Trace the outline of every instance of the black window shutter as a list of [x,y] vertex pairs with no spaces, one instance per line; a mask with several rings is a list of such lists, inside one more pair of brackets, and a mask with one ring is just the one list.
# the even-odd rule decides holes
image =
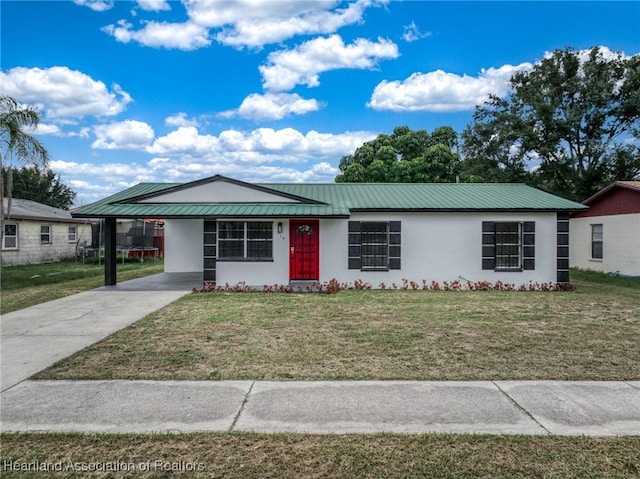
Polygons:
[[389,270],[397,270],[401,269],[401,221],[391,221],[389,224]]
[[535,222],[523,222],[523,236],[522,240],[523,244],[523,270],[535,270]]
[[356,221],[348,221],[348,269],[361,269],[361,245],[360,222]]
[[204,230],[203,253],[203,281],[216,284],[217,243],[217,224],[215,220],[205,220],[203,230]]
[[482,270],[495,270],[495,222],[486,221],[482,223]]

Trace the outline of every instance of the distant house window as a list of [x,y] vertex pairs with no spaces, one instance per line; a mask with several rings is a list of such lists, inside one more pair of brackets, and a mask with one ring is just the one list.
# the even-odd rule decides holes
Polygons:
[[366,222],[350,221],[348,225],[348,268],[364,271],[383,271],[401,269],[401,222],[397,221],[385,222]]
[[71,242],[75,243],[77,240],[77,226],[69,226],[68,229],[68,241]]
[[40,240],[41,244],[49,244],[52,242],[51,239],[51,225],[41,225],[40,230]]
[[218,222],[218,259],[237,260],[269,261],[273,259],[273,222]]
[[535,269],[535,222],[497,222],[487,221],[482,223],[482,269],[498,271],[518,271]]
[[591,259],[603,259],[603,224],[592,224],[591,227]]
[[4,223],[4,233],[3,240],[2,249],[18,249],[18,225],[15,223]]

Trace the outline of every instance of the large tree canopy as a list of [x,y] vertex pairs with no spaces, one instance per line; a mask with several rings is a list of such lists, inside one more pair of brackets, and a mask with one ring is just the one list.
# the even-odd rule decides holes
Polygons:
[[383,134],[357,148],[354,154],[342,157],[339,167],[341,172],[336,178],[335,182],[455,182],[460,170],[460,159],[458,153],[453,151],[457,148],[457,133],[450,127],[438,127],[430,134],[424,130],[412,131],[408,126],[396,127],[391,135]]
[[466,160],[464,174],[466,181],[527,181],[531,179],[528,170],[538,165],[534,179],[539,186],[554,193],[577,200],[584,200],[615,179],[635,179],[640,173],[640,55],[626,58],[621,54],[611,54],[596,47],[585,53],[569,49],[555,51],[528,71],[518,73],[511,80],[512,94],[504,99],[493,95],[486,104],[477,108],[472,122],[462,134],[463,143],[462,150]]
[[3,168],[2,174],[2,178],[5,183],[4,187],[6,192],[6,178],[13,176],[12,197],[17,198],[31,200],[43,204],[62,209],[67,209],[73,205],[76,194],[70,187],[62,183],[58,175],[49,169],[42,169],[36,166],[29,166],[18,169],[14,167],[10,168]]

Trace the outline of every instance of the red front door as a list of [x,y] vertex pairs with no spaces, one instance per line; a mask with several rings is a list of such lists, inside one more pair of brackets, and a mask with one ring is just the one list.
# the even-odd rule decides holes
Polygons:
[[319,220],[290,220],[290,280],[319,280]]

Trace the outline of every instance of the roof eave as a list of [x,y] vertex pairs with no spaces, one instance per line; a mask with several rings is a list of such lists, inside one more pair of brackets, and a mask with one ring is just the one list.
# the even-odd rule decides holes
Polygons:
[[640,188],[634,186],[624,182],[619,181],[615,181],[592,196],[583,201],[582,204],[589,205],[594,201],[601,197],[605,195],[613,189],[617,188],[621,188],[628,189],[633,191],[640,192]]
[[[281,214],[279,215],[275,214],[263,215],[231,214],[229,215],[162,215],[161,220],[172,219],[193,219],[216,218],[269,218],[274,219],[281,218],[313,218],[340,219],[349,218],[348,214],[305,214],[301,215]],[[134,215],[130,214],[92,214],[90,215],[79,215],[78,218],[97,219],[115,218],[118,219],[135,219],[158,218],[157,214],[153,216],[141,214]]]
[[574,212],[585,211],[589,208],[585,206],[586,207],[580,208],[575,207],[569,208],[350,208],[350,212],[396,212],[400,213],[405,212],[422,212],[427,213],[431,212],[436,213],[445,212],[445,213],[468,212],[474,212],[478,213],[487,212],[526,212],[543,213],[566,212]]

